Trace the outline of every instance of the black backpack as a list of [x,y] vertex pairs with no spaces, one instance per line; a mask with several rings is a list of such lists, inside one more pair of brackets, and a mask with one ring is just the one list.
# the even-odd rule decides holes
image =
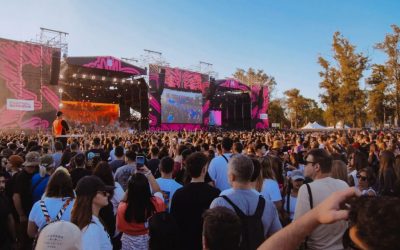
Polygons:
[[226,195],[220,196],[225,199],[234,209],[236,213],[239,217],[241,221],[242,225],[242,235],[240,245],[240,249],[245,250],[254,250],[258,248],[262,244],[265,239],[264,234],[264,227],[262,221],[262,216],[264,211],[265,203],[265,199],[261,196],[259,196],[259,201],[255,213],[252,215],[245,215]]

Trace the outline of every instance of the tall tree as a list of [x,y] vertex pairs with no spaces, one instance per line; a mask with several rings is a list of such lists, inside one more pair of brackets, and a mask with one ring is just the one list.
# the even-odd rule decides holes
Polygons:
[[318,62],[324,70],[319,72],[319,74],[322,79],[320,83],[320,87],[325,90],[323,94],[320,94],[321,102],[323,104],[327,107],[324,114],[326,122],[334,125],[335,128],[337,122],[343,119],[343,114],[340,107],[339,102],[339,90],[341,86],[340,79],[340,75],[337,69],[331,66],[329,62],[323,58],[319,56]]
[[388,87],[394,99],[395,105],[395,113],[397,124],[395,125],[400,126],[400,28],[396,25],[391,25],[393,32],[392,34],[387,34],[383,42],[375,44],[375,48],[376,48],[384,52],[387,56],[387,60],[385,63],[385,68],[384,72],[388,82]]
[[270,125],[270,127],[272,123],[279,123],[281,128],[283,128],[289,125],[290,125],[290,123],[285,114],[285,104],[283,99],[274,99],[269,103],[268,114]]
[[259,84],[264,86],[268,86],[269,94],[271,100],[271,96],[273,96],[273,93],[277,84],[274,77],[267,74],[262,70],[255,70],[252,68],[250,68],[246,71],[243,69],[238,68],[236,71],[233,75],[234,78],[247,85],[250,86],[254,84]]

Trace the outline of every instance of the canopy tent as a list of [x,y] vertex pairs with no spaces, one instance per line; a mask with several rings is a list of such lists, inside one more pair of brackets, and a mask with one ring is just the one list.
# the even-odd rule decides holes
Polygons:
[[301,128],[301,130],[322,130],[327,128],[321,125],[316,122],[311,123],[310,121],[308,124]]

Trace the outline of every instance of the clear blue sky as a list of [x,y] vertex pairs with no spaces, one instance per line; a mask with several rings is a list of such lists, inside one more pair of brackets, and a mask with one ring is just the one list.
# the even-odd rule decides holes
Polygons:
[[230,77],[237,67],[246,69],[250,67],[263,70],[276,78],[278,84],[276,96],[282,96],[283,91],[294,87],[299,88],[304,96],[319,100],[319,66],[316,62],[319,55],[330,58],[332,37],[334,31],[339,31],[362,51],[371,57],[372,62],[382,62],[385,56],[372,48],[375,43],[383,40],[385,34],[391,32],[390,24],[400,25],[400,1],[344,0],[277,1],[267,0],[146,0],[139,1],[117,0],[112,1],[78,0],[0,0],[1,11],[0,20],[0,37],[21,40],[29,40],[39,33],[39,26],[69,32],[69,56],[109,55],[120,57],[138,57],[143,54],[143,49],[161,51],[164,57],[172,66],[183,67],[191,67],[198,64],[200,60],[213,63],[213,69],[219,73],[219,78]]

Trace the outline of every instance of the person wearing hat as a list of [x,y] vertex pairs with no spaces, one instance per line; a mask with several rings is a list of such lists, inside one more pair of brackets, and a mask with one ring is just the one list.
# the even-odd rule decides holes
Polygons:
[[74,224],[70,222],[66,221],[58,221],[53,223],[52,223],[47,226],[40,232],[35,249],[38,250],[52,250],[56,249],[61,250],[82,250],[82,234],[79,228]]
[[54,161],[52,155],[48,154],[46,155],[45,155],[40,158],[39,173],[37,173],[32,177],[31,186],[32,194],[33,198],[33,202],[40,200],[45,191],[46,188],[51,175],[54,171],[55,167]]
[[294,219],[294,215],[296,206],[297,198],[299,189],[304,182],[305,178],[301,170],[295,170],[290,173],[289,180],[287,188],[287,195],[285,196],[283,210],[284,208],[284,212],[288,215],[288,222],[290,222]]
[[27,248],[31,248],[32,241],[27,234],[27,230],[28,216],[30,212],[33,205],[33,199],[31,189],[31,181],[33,176],[37,170],[40,163],[40,156],[38,152],[28,152],[25,157],[25,161],[23,164],[23,168],[20,172],[16,174],[16,178],[13,187],[13,200],[15,208],[19,217],[18,233],[19,241],[24,249]]
[[109,193],[115,188],[112,186],[106,186],[100,178],[96,176],[84,176],[78,183],[76,189],[76,199],[72,211],[71,218],[71,222],[78,226],[78,227],[82,232],[82,249],[91,249],[96,250],[100,249],[105,250],[111,250],[112,248],[110,237],[99,219],[99,213],[101,208],[108,205]]
[[64,120],[63,119],[63,112],[59,111],[56,114],[56,118],[53,122],[52,126],[52,130],[54,138],[59,141],[63,144],[63,148],[65,149],[67,144],[67,138],[65,137],[60,137],[67,134],[68,132],[69,134],[69,127],[66,121]]

